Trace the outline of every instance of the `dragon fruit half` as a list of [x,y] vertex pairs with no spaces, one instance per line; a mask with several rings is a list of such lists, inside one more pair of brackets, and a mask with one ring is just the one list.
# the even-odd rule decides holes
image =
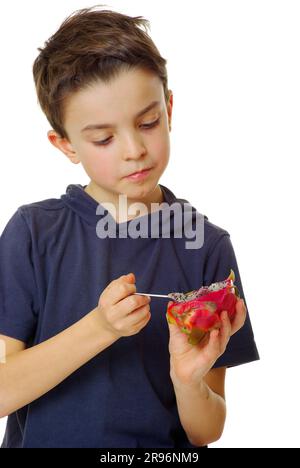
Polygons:
[[220,315],[223,310],[227,310],[230,321],[234,318],[237,299],[239,296],[238,288],[234,285],[235,275],[232,269],[230,274],[226,280],[202,287],[198,290],[191,291],[187,293],[173,293],[172,296],[176,301],[169,302],[167,310],[167,319],[169,323],[176,324],[180,327],[181,331],[189,336],[188,342],[193,345],[200,343],[208,334],[212,329],[220,327],[221,322]]

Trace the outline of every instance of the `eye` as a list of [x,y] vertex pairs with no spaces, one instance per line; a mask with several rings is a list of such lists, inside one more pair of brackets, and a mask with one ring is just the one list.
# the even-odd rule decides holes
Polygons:
[[97,142],[94,142],[94,145],[99,146],[103,146],[107,145],[110,141],[111,137],[109,138],[108,139]]
[[158,119],[148,124],[145,124],[141,125],[141,127],[146,128],[146,129],[155,127],[157,124],[158,126],[158,124],[160,120],[160,118],[158,118]]
[[[158,118],[158,119],[150,123],[141,125],[141,127],[147,130],[147,129],[151,129],[158,125],[160,121],[160,118]],[[105,146],[109,144],[112,137],[110,137],[106,139],[101,141],[95,142],[94,141],[94,145],[99,146]]]

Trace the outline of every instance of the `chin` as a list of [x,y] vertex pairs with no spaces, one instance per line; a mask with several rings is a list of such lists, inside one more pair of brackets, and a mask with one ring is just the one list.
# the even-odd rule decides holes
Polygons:
[[154,192],[157,187],[157,181],[153,182],[152,180],[151,182],[147,181],[149,182],[145,182],[142,184],[133,184],[132,186],[126,187],[125,191],[124,191],[129,198],[136,198],[141,199],[146,198],[150,194]]

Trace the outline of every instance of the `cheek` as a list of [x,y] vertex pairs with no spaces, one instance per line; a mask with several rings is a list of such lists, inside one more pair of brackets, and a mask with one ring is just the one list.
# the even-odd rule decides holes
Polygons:
[[158,167],[162,167],[162,168],[166,166],[169,160],[170,148],[170,141],[169,136],[164,135],[164,137],[159,139],[156,141],[154,140],[152,145],[151,146],[151,154],[153,159]]
[[85,170],[91,179],[96,180],[100,180],[104,181],[108,183],[114,180],[114,176],[116,173],[116,169],[113,160],[109,154],[106,154],[97,148],[92,147],[86,150],[81,160],[83,166]]

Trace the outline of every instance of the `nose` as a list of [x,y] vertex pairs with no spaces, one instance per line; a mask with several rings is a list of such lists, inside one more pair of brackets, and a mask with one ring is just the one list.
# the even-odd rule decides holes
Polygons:
[[128,136],[125,140],[124,146],[123,157],[125,160],[134,159],[138,159],[142,157],[146,152],[146,149],[140,137],[136,136]]

